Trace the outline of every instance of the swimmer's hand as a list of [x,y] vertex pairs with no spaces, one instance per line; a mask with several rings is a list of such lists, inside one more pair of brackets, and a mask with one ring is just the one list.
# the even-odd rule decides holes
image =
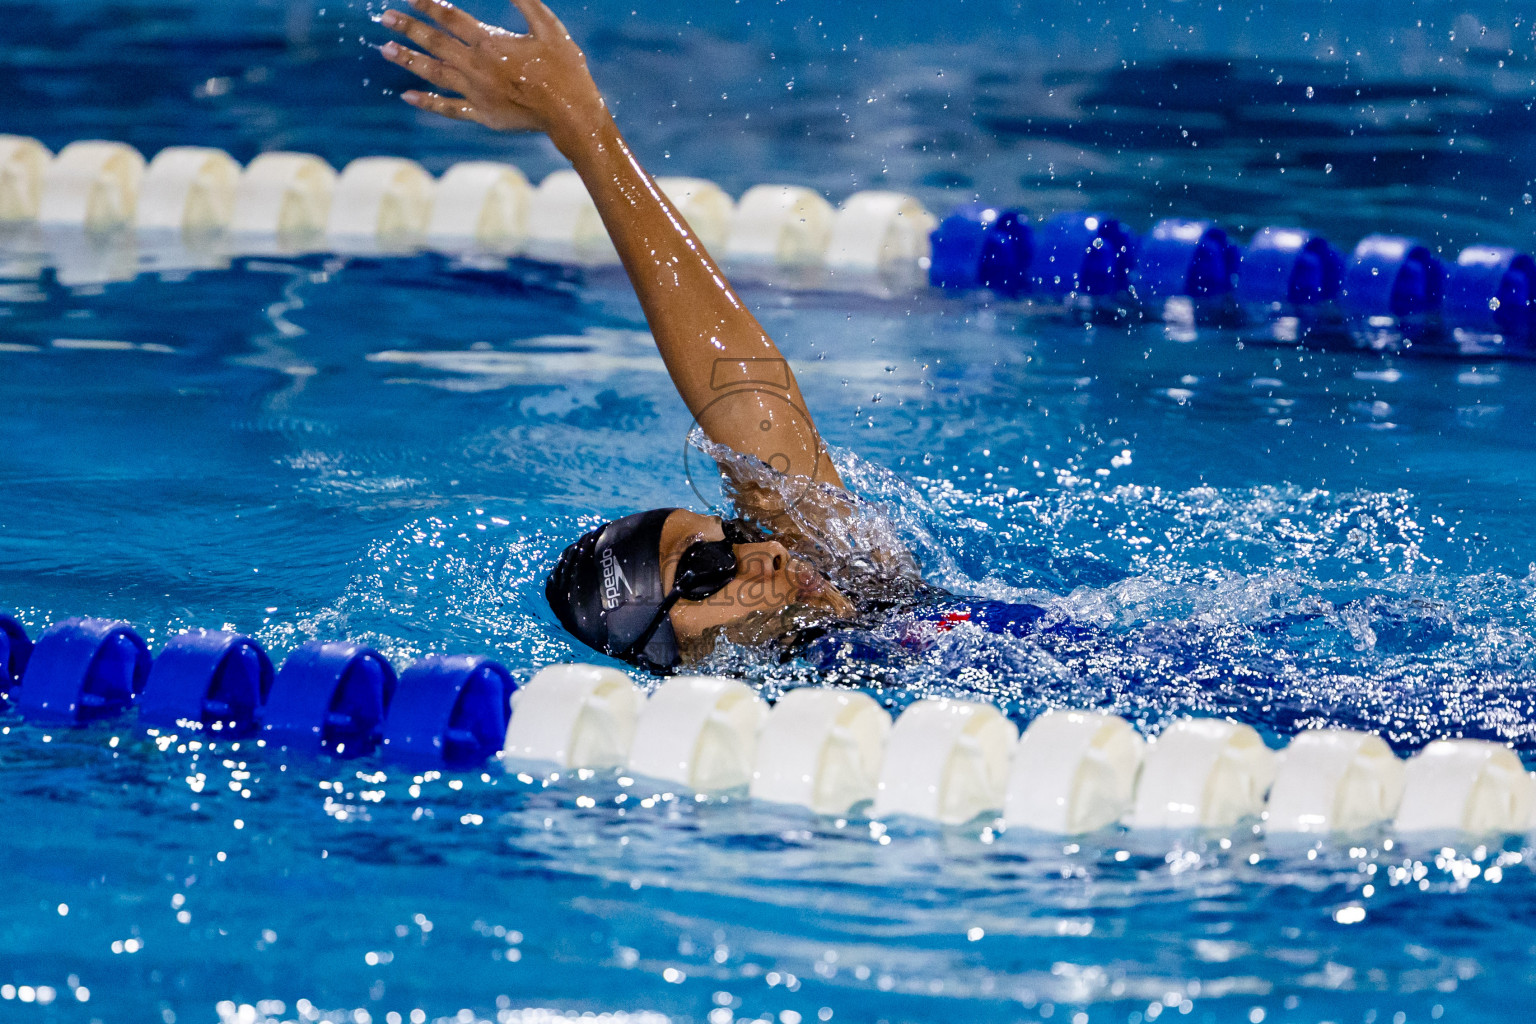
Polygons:
[[470,120],[499,131],[540,131],[548,134],[561,151],[608,120],[608,112],[581,51],[557,17],[539,0],[510,0],[530,26],[526,34],[483,23],[442,0],[408,0],[415,9],[431,18],[436,27],[397,11],[385,11],[380,21],[427,52],[419,52],[391,41],[380,49],[383,55],[444,92],[406,91],[401,97],[412,105],[453,119]]
[[[435,25],[392,11],[380,16],[383,23],[421,48],[421,52],[390,43],[382,53],[444,92],[406,92],[403,98],[422,109],[502,130],[543,130],[567,158],[587,189],[631,281],[668,372],[692,415],[712,440],[787,475],[843,487],[785,357],[731,286],[667,195],[646,172],[615,124],[588,70],[584,55],[561,23],[540,0],[510,0],[530,27],[525,35],[483,24],[442,0],[408,0]],[[765,382],[753,385],[752,367],[772,367]],[[770,509],[759,520],[779,527]]]

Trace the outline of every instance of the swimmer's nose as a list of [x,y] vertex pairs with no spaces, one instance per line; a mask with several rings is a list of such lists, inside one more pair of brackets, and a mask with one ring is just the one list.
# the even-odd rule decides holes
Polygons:
[[789,553],[783,545],[775,540],[756,543],[737,545],[735,549],[739,567],[738,576],[768,577],[784,572],[789,563]]

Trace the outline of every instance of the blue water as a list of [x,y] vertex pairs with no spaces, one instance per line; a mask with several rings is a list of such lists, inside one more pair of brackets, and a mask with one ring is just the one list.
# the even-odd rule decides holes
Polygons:
[[[1528,837],[1449,850],[1405,848],[1378,834],[1292,851],[1251,832],[1153,837],[1111,831],[1071,843],[995,829],[825,820],[728,798],[699,802],[601,773],[585,778],[486,773],[418,779],[377,762],[289,762],[248,747],[161,748],[129,719],[76,731],[42,730],[1,712],[0,731],[0,1019],[21,1021],[406,1020],[543,1020],[531,1008],[703,1021],[1342,1021],[1524,1020],[1536,998],[1536,886]],[[1301,727],[1334,722],[1380,731],[1405,756],[1438,735],[1498,737],[1536,764],[1536,536],[1527,506],[1536,475],[1536,366],[1243,345],[1232,332],[1066,323],[1027,308],[915,294],[809,294],[750,284],[743,292],[795,365],[810,406],[855,487],[885,508],[935,581],[958,592],[1036,602],[1097,632],[1018,641],[961,629],[865,682],[893,707],[930,692],[985,697],[1024,721],[1047,706],[1104,705],[1154,734],[1179,712],[1217,712],[1255,724],[1277,745]],[[685,453],[688,424],[623,280],[525,263],[486,270],[435,258],[253,258],[216,270],[73,285],[24,258],[35,240],[11,237],[0,308],[0,602],[35,631],[74,613],[125,617],[155,644],[189,625],[249,630],[278,656],[310,637],[355,637],[404,662],[427,651],[492,654],[520,672],[579,655],[541,601],[553,555],[596,517],[715,497]],[[707,174],[735,193],[759,181],[910,189],[936,209],[972,194],[1048,212],[1101,204],[1141,230],[1166,213],[1219,216],[1236,230],[1296,221],[1346,242],[1377,228],[1415,232],[1450,253],[1472,241],[1530,244],[1536,51],[1530,19],[1512,5],[1273,4],[1252,12],[1192,4],[959,4],[945,12],[802,3],[565,8],[639,153],[656,171]],[[559,165],[549,145],[425,120],[384,94],[405,82],[357,43],[379,37],[357,5],[0,4],[1,127],[59,145],[78,137],[221,145],[243,160],[268,147],[313,150],[337,164],[370,152],[415,156],[436,171],[465,156],[511,158],[536,178]],[[724,649],[715,663],[773,695],[811,674]]]

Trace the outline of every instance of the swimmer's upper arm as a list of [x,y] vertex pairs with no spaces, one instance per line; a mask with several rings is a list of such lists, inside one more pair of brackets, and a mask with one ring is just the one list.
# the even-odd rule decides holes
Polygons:
[[753,457],[787,475],[842,486],[786,357],[743,302],[677,209],[641,166],[610,118],[583,144],[568,154],[588,188],[636,292],[659,351],[677,390],[697,423],[711,440]]
[[757,460],[789,478],[825,483],[841,488],[842,484],[787,361],[764,332],[761,347],[745,353],[730,353],[730,346],[694,345],[685,338],[671,343],[682,351],[668,359],[668,344],[654,331],[670,370],[674,361],[687,364],[672,371],[673,379],[695,420],[711,440]]
[[390,44],[384,56],[458,97],[412,91],[403,97],[420,108],[506,130],[541,130],[571,161],[593,199],[630,278],[671,378],[695,419],[710,438],[793,476],[842,486],[788,364],[779,349],[737,295],[691,229],[641,165],[616,126],[586,66],[584,55],[554,14],[538,0],[513,0],[530,25],[525,35],[487,27],[441,0],[410,0],[440,26],[440,31],[395,10],[385,13],[385,23],[427,51],[423,53]]

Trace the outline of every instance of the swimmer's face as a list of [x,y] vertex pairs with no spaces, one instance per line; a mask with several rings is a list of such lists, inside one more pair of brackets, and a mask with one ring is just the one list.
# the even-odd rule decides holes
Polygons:
[[[669,615],[681,649],[696,649],[701,642],[722,635],[735,643],[757,644],[786,635],[811,621],[853,616],[853,604],[805,560],[793,554],[775,540],[733,545],[738,568],[735,578],[720,591],[700,601],[680,600],[673,606]],[[661,554],[663,591],[671,591],[678,561],[689,546],[698,541],[723,541],[725,533],[720,518],[679,510],[670,515],[661,529]]]

